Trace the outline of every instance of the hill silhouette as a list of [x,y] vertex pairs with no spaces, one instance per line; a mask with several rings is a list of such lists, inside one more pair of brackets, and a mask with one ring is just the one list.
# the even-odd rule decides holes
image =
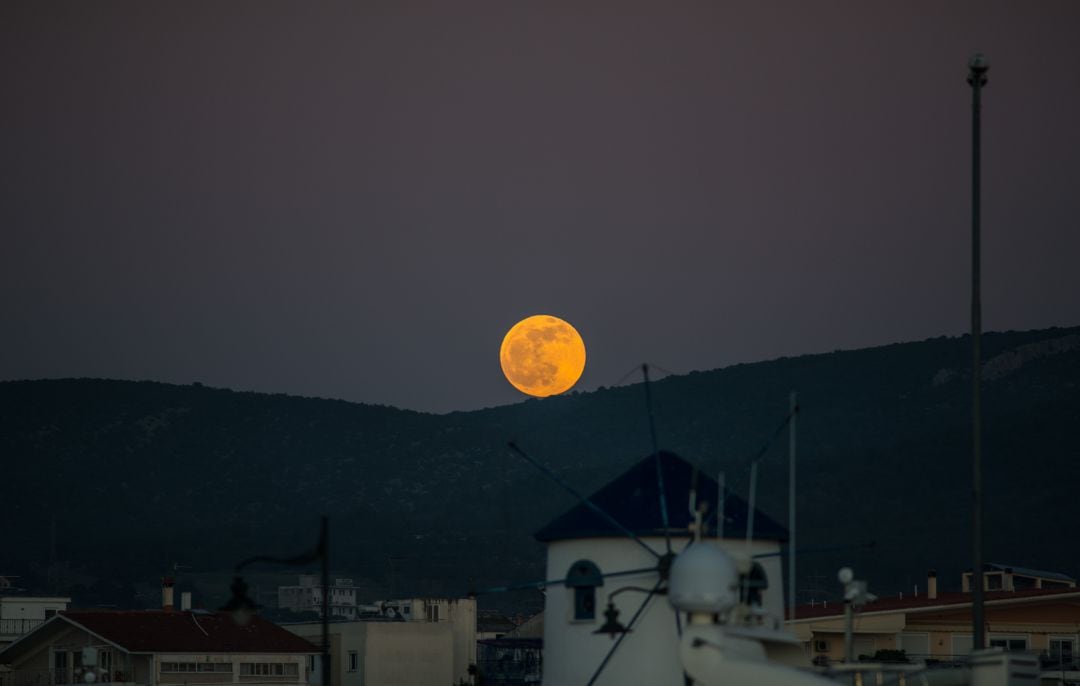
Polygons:
[[[83,593],[85,603],[126,602],[135,583],[151,583],[178,563],[225,586],[231,565],[252,554],[291,554],[313,545],[320,513],[331,516],[332,567],[374,594],[460,593],[472,588],[541,578],[544,550],[531,534],[576,502],[505,448],[511,438],[585,493],[599,487],[651,451],[641,383],[474,411],[437,415],[337,401],[148,382],[72,379],[0,382],[0,501],[4,506],[2,573],[22,574],[28,588]],[[658,443],[713,474],[723,471],[729,488],[745,496],[750,458],[766,443],[786,414],[789,389],[799,391],[799,545],[800,597],[836,597],[835,570],[848,563],[880,594],[912,590],[930,568],[939,570],[943,591],[957,585],[967,563],[970,490],[970,343],[965,336],[774,360],[661,379],[652,385]],[[1080,461],[1080,327],[984,335],[984,397],[987,560],[1080,574],[1080,553],[1071,543]],[[758,503],[770,516],[787,522],[787,458],[785,437],[767,451],[761,464]],[[817,551],[872,541],[876,547]]]

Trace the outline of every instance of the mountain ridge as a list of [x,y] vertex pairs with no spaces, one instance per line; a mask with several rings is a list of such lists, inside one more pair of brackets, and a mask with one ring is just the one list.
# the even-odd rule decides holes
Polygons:
[[[334,568],[380,592],[443,593],[540,577],[544,550],[530,534],[576,502],[504,448],[511,438],[584,493],[602,485],[651,451],[641,383],[481,409],[432,414],[382,405],[154,382],[80,379],[0,382],[0,449],[6,467],[0,497],[8,509],[7,550],[0,562],[43,586],[61,560],[87,585],[109,578],[146,579],[180,560],[202,571],[225,570],[251,553],[284,554],[310,546],[319,514],[331,516]],[[835,568],[850,563],[878,589],[910,589],[930,567],[940,570],[945,588],[968,559],[966,537],[970,459],[970,340],[942,337],[870,348],[782,358],[666,377],[651,384],[659,448],[671,450],[714,474],[723,469],[729,489],[745,495],[749,458],[760,450],[786,415],[789,389],[799,391],[799,547],[817,548],[877,541],[877,547],[800,556],[800,595],[827,597]],[[1080,327],[984,334],[988,556],[1021,565],[1054,568],[1077,576],[1080,561],[1043,522],[1069,520],[1075,484],[1080,483],[1080,442],[1068,428],[1080,419]],[[787,474],[786,439],[764,454],[758,500],[764,512],[786,522]],[[56,558],[48,552],[52,521],[58,529]]]

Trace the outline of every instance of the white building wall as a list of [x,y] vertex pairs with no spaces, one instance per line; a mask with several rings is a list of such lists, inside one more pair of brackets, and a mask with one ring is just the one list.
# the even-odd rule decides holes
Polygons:
[[16,597],[0,597],[0,619],[21,619],[44,620],[48,611],[52,614],[66,610],[71,599],[67,597]]
[[[655,571],[640,574],[605,578],[603,586],[596,588],[596,616],[594,620],[574,621],[573,589],[561,585],[547,587],[544,626],[544,666],[543,683],[547,686],[586,684],[603,661],[615,641],[609,635],[592,633],[604,625],[608,594],[627,586],[652,588],[659,578]],[[597,682],[597,686],[683,686],[683,673],[679,656],[675,614],[664,596],[654,596],[614,654]],[[583,559],[594,561],[602,574],[633,569],[655,567],[657,559],[631,540],[615,538],[592,538],[553,542],[548,545],[547,579],[564,579],[574,562]],[[763,598],[764,609],[782,619],[783,597],[780,556],[760,558],[770,584]],[[614,598],[620,622],[627,626],[645,598],[645,593],[626,591]],[[751,549],[752,554],[779,552],[779,543],[769,541],[756,541]],[[734,552],[745,552],[745,540],[722,541],[722,547]],[[645,538],[645,542],[656,551],[665,551],[664,538]],[[688,543],[687,539],[672,539],[673,548],[677,553]],[[716,544],[715,539],[704,544]]]

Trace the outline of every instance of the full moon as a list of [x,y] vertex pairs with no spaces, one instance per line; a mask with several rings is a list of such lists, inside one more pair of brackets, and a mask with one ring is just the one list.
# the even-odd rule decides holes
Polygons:
[[564,320],[548,315],[533,315],[515,324],[504,337],[500,351],[500,361],[503,372],[509,382],[522,393],[537,397],[545,397],[562,393],[570,389],[579,379],[584,369],[586,357],[584,342],[576,329]]

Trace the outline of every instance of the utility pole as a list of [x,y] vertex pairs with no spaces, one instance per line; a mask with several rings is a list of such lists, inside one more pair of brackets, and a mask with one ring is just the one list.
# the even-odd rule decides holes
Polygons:
[[972,554],[973,560],[972,589],[972,623],[973,651],[985,648],[984,623],[984,598],[982,505],[981,384],[981,274],[980,237],[981,91],[987,82],[988,63],[981,53],[977,53],[968,61],[969,73],[967,80],[972,89],[972,188],[971,301],[972,369],[972,442],[973,471],[972,496]]
[[796,482],[796,421],[798,409],[796,392],[791,390],[789,398],[790,423],[789,428],[789,536],[788,575],[789,595],[788,599],[789,607],[788,617],[789,621],[794,621],[796,605]]

